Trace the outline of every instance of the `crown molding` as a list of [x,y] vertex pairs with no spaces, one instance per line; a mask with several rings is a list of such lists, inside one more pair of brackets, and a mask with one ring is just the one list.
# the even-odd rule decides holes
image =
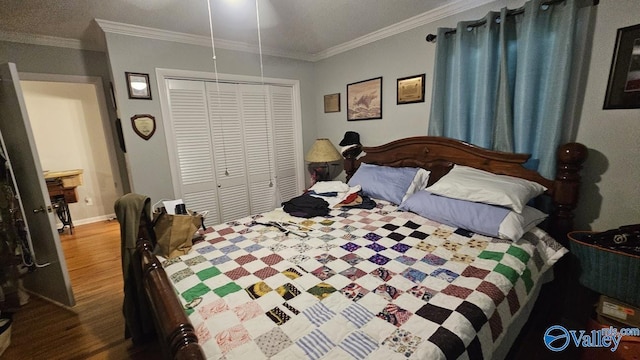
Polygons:
[[[157,40],[169,41],[207,47],[211,47],[211,38],[207,36],[196,35],[159,29],[140,26],[99,19],[95,19],[96,22],[105,33],[110,33],[131,36]],[[216,48],[253,53],[260,53],[256,45],[240,42],[214,38]],[[289,52],[276,49],[263,47],[262,52],[265,55],[289,58],[308,61],[313,61],[314,57],[308,54],[293,52]]]
[[[313,62],[325,59],[336,55],[401,33],[485,4],[495,2],[495,0],[457,0],[440,7],[344,43],[313,54],[293,52],[271,48],[263,48],[261,52],[265,55],[295,59]],[[211,47],[211,38],[207,36],[196,35],[116,22],[100,19],[94,20],[105,33],[111,33],[157,40],[169,41],[207,47]],[[106,51],[101,45],[74,39],[4,31],[0,31],[0,41],[4,41],[95,51]],[[215,39],[215,47],[231,50],[258,54],[259,50],[255,44],[219,39]]]
[[495,0],[477,0],[473,1],[463,0],[458,0],[389,26],[373,32],[350,41],[324,50],[313,55],[315,61],[325,59],[333,56],[368,44],[385,38],[393,36],[453,15],[474,8],[490,3],[495,2]]
[[[368,44],[391,36],[396,35],[476,7],[495,2],[495,0],[457,0],[450,3],[381,29],[342,44],[335,46],[314,54],[291,52],[270,48],[263,48],[263,54],[268,55],[315,62]],[[151,28],[99,19],[94,19],[105,32],[152,39],[178,42],[207,47],[211,46],[211,37],[183,33]],[[232,50],[253,53],[259,52],[255,45],[221,39],[214,39],[216,47]]]
[[37,45],[58,47],[82,50],[103,51],[105,50],[98,45],[88,44],[80,40],[67,38],[58,37],[43,35],[22,33],[5,31],[0,31],[0,41],[13,42]]

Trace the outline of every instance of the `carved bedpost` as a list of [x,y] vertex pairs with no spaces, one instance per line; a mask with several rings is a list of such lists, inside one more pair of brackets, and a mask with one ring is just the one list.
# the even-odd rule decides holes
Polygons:
[[195,360],[206,359],[199,344],[195,331],[174,291],[165,271],[157,257],[152,253],[153,245],[148,240],[140,239],[137,243],[137,250],[139,254],[143,272],[143,287],[149,301],[150,306],[156,320],[162,319],[155,324],[161,344],[172,354],[168,358],[181,360],[186,359]]
[[574,216],[573,211],[577,206],[581,178],[579,172],[582,168],[583,163],[587,157],[587,149],[583,144],[577,143],[568,143],[559,147],[557,154],[557,172],[554,185],[553,194],[554,212],[551,218],[550,231],[553,236],[562,243],[566,242],[567,233],[573,230],[573,220]]

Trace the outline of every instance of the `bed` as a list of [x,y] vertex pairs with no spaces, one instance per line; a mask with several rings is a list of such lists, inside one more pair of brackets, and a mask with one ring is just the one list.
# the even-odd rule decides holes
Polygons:
[[517,241],[490,237],[428,219],[409,211],[401,211],[389,201],[374,198],[376,205],[371,209],[332,209],[328,215],[306,219],[298,218],[294,229],[288,234],[266,222],[278,213],[261,214],[214,226],[187,255],[171,259],[155,257],[151,240],[139,239],[138,251],[144,276],[142,281],[159,337],[169,357],[178,359],[309,358],[313,359],[382,358],[414,359],[503,358],[526,320],[544,282],[550,279],[552,266],[567,250],[552,238],[562,242],[572,227],[573,211],[577,205],[581,166],[586,157],[586,147],[576,143],[565,144],[557,150],[557,176],[552,181],[522,166],[530,156],[489,151],[460,141],[438,137],[421,136],[397,140],[381,146],[363,147],[364,157],[345,159],[345,170],[349,181],[363,164],[402,168],[413,167],[429,170],[428,187],[459,166],[525,179],[545,187],[544,195],[553,205],[544,231],[536,226]]

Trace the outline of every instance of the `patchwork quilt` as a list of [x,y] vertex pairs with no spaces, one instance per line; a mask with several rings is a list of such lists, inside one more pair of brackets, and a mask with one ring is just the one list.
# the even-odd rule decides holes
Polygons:
[[526,301],[533,301],[534,286],[542,274],[568,251],[537,227],[517,242],[491,238],[437,223],[408,212],[396,211],[397,207],[379,200],[378,206],[371,210],[352,209],[348,211],[334,210],[327,216],[298,220],[294,233],[287,233],[276,227],[265,225],[261,214],[216,226],[187,255],[163,261],[163,265],[196,330],[199,341],[209,359],[455,359],[459,358],[488,359],[502,338],[504,331]]

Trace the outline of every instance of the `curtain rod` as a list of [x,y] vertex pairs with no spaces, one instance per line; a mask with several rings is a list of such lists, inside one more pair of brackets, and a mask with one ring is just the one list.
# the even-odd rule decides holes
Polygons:
[[[518,15],[524,13],[524,6],[519,8],[511,10],[507,10],[507,16],[513,16]],[[486,24],[486,20],[479,20],[468,25],[467,27],[475,28]],[[554,5],[561,2],[566,0],[551,0],[541,4],[541,7]],[[433,34],[428,34],[425,39],[428,42],[435,43],[436,41],[437,35]],[[456,29],[455,29],[445,32],[445,35],[453,34],[456,33]],[[599,4],[599,0],[593,0],[593,6],[597,6]]]

